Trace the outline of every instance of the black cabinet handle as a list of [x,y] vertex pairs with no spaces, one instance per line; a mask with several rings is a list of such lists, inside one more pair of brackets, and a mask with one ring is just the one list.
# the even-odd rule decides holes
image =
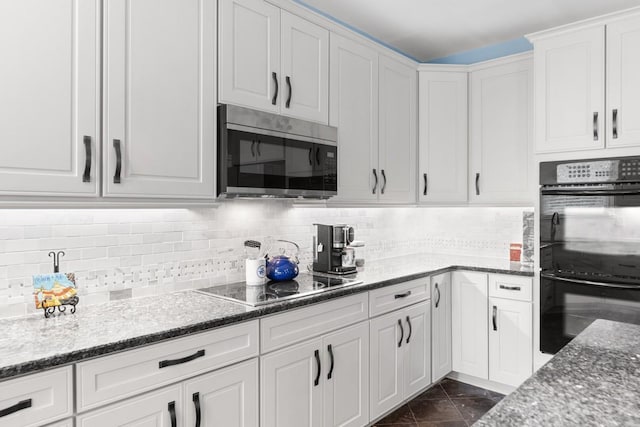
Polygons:
[[262,156],[261,155],[261,149],[260,151],[261,142],[259,139],[257,142],[256,149],[258,157]]
[[175,408],[175,401],[172,401],[168,403],[168,409],[170,416],[171,423],[171,427],[177,427],[176,413]]
[[121,141],[117,139],[113,139],[113,145],[115,150],[116,158],[116,165],[114,177],[114,184],[120,184],[121,182],[122,157],[121,146]]
[[387,183],[387,180],[386,175],[384,169],[381,169],[381,173],[384,181],[383,180],[383,185],[381,189],[381,194],[384,194]]
[[520,291],[521,289],[521,287],[519,286],[513,286],[499,285],[500,290],[501,289],[513,291]]
[[438,285],[438,283],[436,283],[435,286],[435,288],[437,292],[437,298],[435,303],[435,307],[438,308],[441,296],[440,291]]
[[593,139],[594,141],[598,141],[599,137],[598,136],[598,112],[594,112],[593,115]]
[[428,180],[427,173],[424,173],[423,176],[424,182],[424,186],[423,195],[426,196],[427,194],[428,184]]
[[313,165],[312,154],[313,156],[313,147],[309,149],[308,159],[309,161],[309,165]]
[[255,146],[256,142],[254,141],[252,141],[251,146],[251,153],[252,157],[255,157],[256,156],[255,151]]
[[286,76],[286,82],[288,89],[288,97],[286,101],[285,106],[286,108],[290,108],[290,104],[292,96],[292,88],[291,81],[289,76]]
[[82,182],[91,182],[91,173],[92,157],[91,136],[84,136],[83,141],[85,148],[85,165]]
[[373,172],[373,174],[375,179],[374,188],[373,186],[372,194],[376,194],[376,192],[378,184],[378,177],[376,169],[374,167]]
[[401,335],[398,343],[398,347],[401,347],[403,341],[404,335],[404,330],[403,328],[401,319],[398,319],[398,326],[400,327]]
[[30,408],[32,405],[32,399],[27,399],[19,402],[14,405],[11,406],[4,409],[0,410],[0,418],[4,417],[24,409]]
[[617,109],[613,109],[612,116],[612,126],[613,138],[616,139],[618,138],[618,111]]
[[275,86],[275,89],[274,94],[272,98],[272,105],[276,105],[278,94],[279,89],[278,82],[277,74],[276,72],[272,72],[272,78],[274,82]]
[[196,414],[195,427],[200,427],[201,423],[201,409],[199,396],[199,392],[197,392],[192,395]]
[[191,355],[187,356],[183,358],[170,360],[164,360],[159,362],[159,368],[162,368],[180,364],[188,362],[204,356],[205,356],[205,351],[206,350],[202,349]]
[[315,350],[314,355],[316,361],[317,367],[317,373],[316,377],[314,381],[314,386],[318,386],[319,385],[319,381],[321,374],[321,363],[320,359],[319,350]]
[[320,147],[317,147],[316,150],[315,157],[316,163],[319,167],[320,163],[320,156],[319,158],[320,152]]
[[406,320],[409,328],[409,332],[406,341],[406,343],[409,344],[412,333],[412,325],[410,320],[410,316],[406,316]]
[[480,194],[479,179],[480,181],[480,173],[476,173],[475,182],[476,195],[479,196]]
[[493,326],[493,330],[496,331],[497,331],[497,308],[494,304],[493,309],[492,320]]
[[411,295],[411,291],[407,291],[407,292],[400,294],[396,294],[394,295],[394,299],[398,299],[407,297]]
[[327,348],[328,352],[330,356],[330,363],[331,361],[330,368],[327,378],[328,380],[332,378],[332,374],[334,367],[334,356],[332,346],[330,343]]

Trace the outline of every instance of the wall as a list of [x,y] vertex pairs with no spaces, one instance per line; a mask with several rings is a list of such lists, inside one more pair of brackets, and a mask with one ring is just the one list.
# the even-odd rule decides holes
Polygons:
[[508,258],[509,242],[523,242],[523,212],[532,209],[512,208],[333,208],[292,206],[289,202],[243,200],[226,202],[213,209],[102,209],[52,210],[0,210],[0,317],[10,317],[35,312],[32,293],[32,274],[52,272],[52,259],[47,256],[50,250],[64,250],[66,254],[61,260],[61,272],[76,272],[81,301],[80,307],[122,298],[150,296],[175,290],[195,288],[237,281],[244,277],[244,260],[243,241],[249,239],[263,240],[267,236],[294,240],[302,246],[301,266],[304,270],[311,259],[311,241],[314,223],[347,223],[355,226],[357,239],[365,241],[364,254],[367,262],[398,255],[426,252],[478,255],[500,258]]

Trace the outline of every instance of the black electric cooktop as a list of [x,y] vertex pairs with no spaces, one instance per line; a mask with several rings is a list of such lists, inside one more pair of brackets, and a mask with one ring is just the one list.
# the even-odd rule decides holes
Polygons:
[[363,282],[354,278],[340,277],[336,277],[325,275],[304,273],[298,275],[294,280],[277,282],[272,281],[268,282],[264,285],[254,286],[247,286],[245,282],[240,282],[224,285],[200,289],[197,291],[252,306],[258,306],[306,296],[351,285],[359,284]]

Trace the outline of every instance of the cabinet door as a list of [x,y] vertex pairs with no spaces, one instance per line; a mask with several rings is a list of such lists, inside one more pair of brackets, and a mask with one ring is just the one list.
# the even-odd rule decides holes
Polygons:
[[404,375],[403,386],[405,399],[426,388],[431,382],[431,311],[429,302],[423,302],[407,308],[401,312],[405,326],[405,333],[403,345],[404,349]]
[[536,42],[534,52],[535,72],[536,152],[555,152],[603,148],[605,139],[604,96],[605,75],[604,26],[599,26],[576,31]]
[[219,370],[206,375],[199,376],[192,380],[185,382],[185,399],[184,404],[185,426],[195,426],[198,410],[200,414],[200,427],[207,427],[223,426],[228,427],[258,427],[258,359],[254,358],[250,361]]
[[467,73],[445,72],[421,72],[419,84],[419,145],[418,194],[420,202],[449,203],[467,201],[467,128],[468,124],[467,81]]
[[489,298],[489,321],[491,326],[489,336],[489,380],[517,387],[531,375],[533,363],[532,356],[533,352],[532,343],[532,305],[528,302],[509,300],[497,298]]
[[370,320],[370,419],[375,419],[392,409],[403,400],[403,386],[404,362],[401,338],[401,330],[404,331],[405,325],[402,316],[402,309]]
[[324,382],[322,377],[328,367],[322,365],[322,339],[315,339],[261,357],[261,382],[260,386],[261,412],[261,419],[260,426],[265,427],[309,427],[322,425],[323,397]]
[[483,273],[463,272],[452,272],[452,367],[454,371],[485,379],[488,379],[488,320],[486,315],[488,302],[487,296],[488,284],[487,274]]
[[362,322],[354,326],[329,335],[323,338],[324,359],[323,366],[327,367],[323,371],[324,380],[324,427],[357,427],[365,425],[369,422],[369,329],[368,322]]
[[376,201],[382,181],[378,167],[378,56],[375,51],[348,39],[331,34],[330,59],[330,125],[338,127],[338,196],[333,199],[337,201]]
[[532,137],[532,61],[527,59],[472,72],[470,78],[470,145],[469,202],[474,203],[533,202],[531,147]]
[[637,54],[640,50],[640,18],[636,16],[608,24],[606,29],[607,49],[607,114],[607,147],[614,147],[640,145],[640,78],[640,58]]
[[182,388],[181,384],[176,385],[113,404],[102,409],[94,410],[76,417],[76,426],[81,427],[169,427],[176,426],[183,416],[181,404],[182,400]]
[[452,333],[451,300],[451,277],[449,273],[445,273],[431,278],[431,314],[432,324],[431,332],[432,340],[432,379],[434,383],[451,372],[452,368],[452,362],[451,341]]
[[414,203],[416,197],[415,190],[416,150],[416,113],[417,105],[416,84],[417,74],[414,67],[410,67],[380,55],[379,62],[379,166],[382,177],[380,191],[380,201],[394,203]]
[[74,1],[31,0],[27,1],[0,1],[0,55],[3,64],[0,69],[0,194],[13,195],[43,195],[98,196],[97,186],[99,158],[99,41],[99,0]]
[[329,52],[329,31],[325,29],[287,12],[282,10],[281,14],[282,26],[282,46],[281,53],[282,59],[283,91],[280,101],[282,114],[328,124]]
[[283,80],[280,74],[280,9],[261,0],[220,0],[219,39],[220,52],[219,59],[220,78],[218,83],[220,102],[235,104],[277,113],[280,111],[280,100],[284,95]]
[[214,197],[215,102],[215,46],[216,2],[211,0],[106,0],[105,5],[105,79],[104,154],[105,158],[104,179],[104,196],[170,197],[199,198]]

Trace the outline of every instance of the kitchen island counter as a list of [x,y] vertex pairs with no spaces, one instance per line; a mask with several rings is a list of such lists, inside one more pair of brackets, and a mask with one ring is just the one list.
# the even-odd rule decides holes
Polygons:
[[115,301],[102,305],[83,306],[81,301],[75,314],[60,315],[47,319],[40,314],[0,320],[0,380],[76,362],[169,339],[254,319],[259,317],[403,282],[459,269],[529,276],[533,275],[532,267],[489,258],[434,254],[421,254],[383,260],[367,264],[365,271],[358,273],[357,278],[363,283],[263,306],[253,307],[221,299],[192,290],[169,293],[156,296]]
[[474,426],[567,426],[571,425],[590,426],[640,426],[640,325],[628,324],[599,319],[593,323],[568,344],[530,378],[482,417]]

